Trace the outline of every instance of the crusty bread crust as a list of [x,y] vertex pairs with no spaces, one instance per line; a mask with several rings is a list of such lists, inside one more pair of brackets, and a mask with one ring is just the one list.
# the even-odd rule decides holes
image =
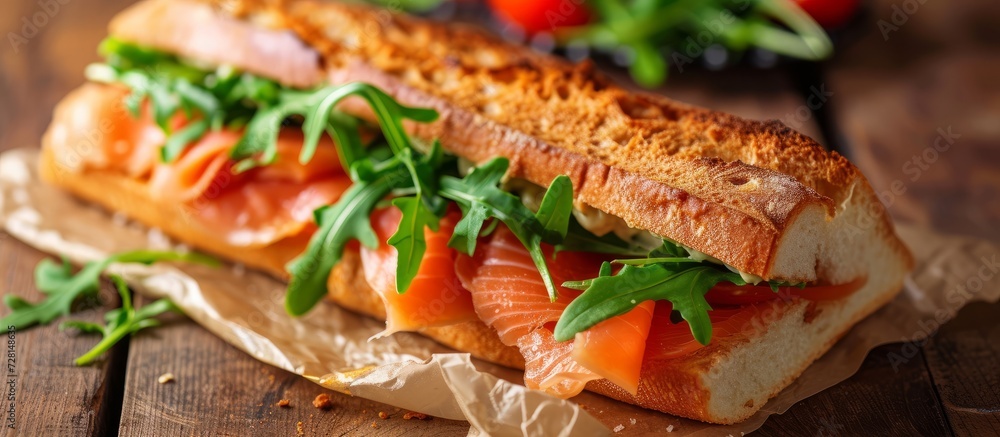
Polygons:
[[[719,423],[735,423],[748,417],[797,377],[855,323],[892,298],[900,288],[902,273],[908,268],[899,258],[885,257],[876,268],[885,276],[870,279],[864,288],[845,301],[816,304],[801,300],[778,304],[732,336],[717,341],[682,359],[644,362],[638,395],[634,396],[605,380],[588,383],[588,390],[643,407],[704,421]],[[191,214],[184,205],[155,199],[151,196],[145,183],[117,173],[90,169],[85,171],[66,168],[51,152],[61,148],[51,144],[48,134],[43,142],[40,172],[44,179],[87,200],[156,228],[186,244],[262,270],[282,280],[288,279],[283,265],[303,251],[308,239],[304,234],[264,247],[233,247],[217,235],[197,231],[198,227],[190,224]],[[525,362],[517,349],[503,344],[494,330],[479,322],[467,322],[462,324],[424,329],[421,333],[459,351],[468,352],[479,358],[510,367],[523,368]],[[363,314],[385,320],[385,310],[381,300],[364,278],[357,252],[349,251],[331,273],[329,299],[338,305]],[[888,246],[874,243],[870,249],[873,254],[890,250]]]

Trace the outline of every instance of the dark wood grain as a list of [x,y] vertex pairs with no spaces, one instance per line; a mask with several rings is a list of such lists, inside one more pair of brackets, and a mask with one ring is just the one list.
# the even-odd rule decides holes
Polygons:
[[[842,50],[827,71],[828,88],[835,93],[831,100],[840,134],[854,160],[865,173],[894,216],[903,221],[922,224],[941,231],[971,235],[1000,242],[1000,201],[1000,131],[996,122],[1000,116],[1000,31],[996,26],[984,26],[984,20],[1000,18],[1000,3],[964,0],[953,2],[926,2],[896,31],[889,32],[887,41],[876,24],[891,18],[898,1],[880,0],[873,3],[871,11],[862,24],[866,32],[852,45]],[[948,131],[957,136],[947,143],[938,138]]]
[[[131,340],[120,435],[137,436],[188,435],[296,435],[298,421],[306,435],[467,435],[469,427],[467,423],[436,418],[424,421],[403,419],[404,410],[327,390],[301,377],[259,362],[206,331],[188,319],[176,317],[164,326],[138,334]],[[326,412],[312,406],[313,398],[322,393],[329,394],[334,406]],[[169,372],[176,376],[173,383],[159,384],[158,376]],[[278,407],[277,402],[282,399],[290,400],[290,408]],[[379,419],[379,412],[388,413],[388,419]],[[139,303],[149,302],[144,298],[138,298]]]
[[[20,330],[15,333],[15,375],[11,376],[8,369],[4,371],[5,375],[3,411],[9,411],[9,383],[12,378],[15,382],[15,429],[7,428],[8,413],[4,414],[4,430],[6,435],[104,435],[116,427],[121,399],[126,343],[121,344],[95,364],[78,368],[73,362],[75,358],[87,352],[100,339],[95,336],[79,336],[70,332],[60,332],[56,324]],[[40,301],[45,296],[34,288],[33,267],[46,256],[0,231],[0,294],[14,294],[32,302]],[[106,310],[119,305],[117,295],[105,283],[100,296],[104,304],[93,308],[80,310],[73,315],[73,319],[100,323]],[[0,305],[0,316],[8,314],[10,310]]]
[[[861,167],[896,219],[924,225],[945,232],[970,235],[1000,242],[1000,202],[1000,132],[995,121],[1000,118],[1000,49],[1000,32],[996,26],[984,24],[1000,16],[1000,4],[962,0],[954,2],[925,2],[896,29],[883,34],[878,29],[879,20],[892,23],[895,0],[873,1],[864,32],[854,45],[842,51],[827,71],[828,85],[836,94],[832,102],[840,139],[847,145],[850,157]],[[923,360],[935,389],[933,398],[918,394],[910,399],[914,403],[941,402],[950,427],[957,435],[994,435],[1000,427],[1000,395],[996,369],[1000,368],[997,343],[999,304],[977,303],[964,310],[925,344],[913,360]],[[948,131],[957,136],[947,141]]]
[[1000,309],[1000,304],[972,303],[961,310],[954,321],[947,324],[930,339],[924,349],[929,369],[952,427],[956,434],[972,436],[995,434],[1000,428],[1000,375],[997,371],[1000,367],[1000,318],[996,317]]
[[924,363],[919,359],[913,359],[894,368],[890,362],[889,352],[899,349],[894,344],[873,349],[856,375],[844,382],[797,404],[786,414],[774,417],[767,421],[759,431],[764,435],[799,436],[805,435],[824,436],[855,435],[906,436],[922,435],[931,436],[949,435],[950,431],[945,415],[934,392],[934,387]]

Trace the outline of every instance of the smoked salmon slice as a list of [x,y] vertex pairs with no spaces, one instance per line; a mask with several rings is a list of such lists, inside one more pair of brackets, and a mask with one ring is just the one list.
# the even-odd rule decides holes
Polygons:
[[447,245],[459,216],[455,213],[449,213],[441,222],[437,233],[425,228],[425,235],[427,247],[418,272],[405,293],[398,293],[396,287],[396,271],[398,255],[397,250],[386,242],[397,229],[402,217],[398,208],[391,207],[373,211],[371,222],[381,244],[377,249],[361,248],[360,254],[366,280],[382,299],[386,310],[386,329],[378,337],[401,331],[415,331],[425,327],[443,326],[462,322],[478,320],[472,301],[472,296],[459,282],[454,267],[458,253]]
[[[627,313],[604,321],[583,332],[576,334],[574,341],[573,358],[582,365],[598,373],[605,378],[633,394],[637,394],[641,368],[653,317],[655,302],[645,301]],[[619,365],[615,365],[615,361],[620,361]]]
[[[530,388],[539,389],[561,397],[569,397],[578,394],[589,380],[606,378],[628,390],[635,391],[653,311],[651,303],[645,303],[625,314],[608,320],[579,335],[571,342],[555,342],[551,330],[567,306],[581,292],[560,287],[557,301],[550,300],[539,273],[525,248],[506,227],[499,226],[489,239],[480,242],[473,257],[460,255],[456,267],[460,280],[471,293],[476,311],[482,321],[496,330],[504,344],[518,347],[525,359],[525,383]],[[598,255],[573,252],[562,252],[553,257],[549,256],[548,264],[555,283],[595,277],[605,259]]]
[[322,178],[345,174],[339,162],[334,144],[326,137],[322,138],[312,159],[307,164],[301,164],[298,159],[304,139],[302,133],[296,130],[284,129],[279,133],[277,144],[277,156],[274,163],[237,175],[232,170],[234,162],[229,159],[229,153],[243,133],[225,129],[208,133],[191,145],[174,162],[158,163],[154,168],[150,182],[150,188],[155,196],[185,202],[198,198],[221,178],[225,178],[227,183],[235,178],[257,181],[285,181],[303,184]]
[[[682,319],[671,320],[672,306],[668,301],[658,301],[656,305],[647,342],[646,361],[668,360],[678,358],[695,352],[703,347],[693,336],[688,323]],[[738,307],[729,307],[721,305],[715,305],[712,311],[708,312],[712,325],[712,343],[718,343],[725,342],[727,338],[745,330],[761,328],[753,323],[755,318],[770,304],[765,303],[758,305],[749,305]]]
[[[47,144],[54,148],[54,155],[64,169],[77,171],[89,168],[100,169],[114,169],[136,178],[147,177],[158,157],[158,149],[166,140],[165,134],[154,124],[137,124],[123,102],[130,92],[126,87],[88,83],[70,93],[57,107],[53,124],[48,133]],[[145,120],[150,118],[147,105],[143,105],[142,116]]]
[[[351,184],[339,161],[334,143],[327,137],[322,137],[312,159],[306,165],[298,162],[304,136],[298,128],[290,127],[280,131],[277,142],[277,156],[273,164],[238,174],[233,173],[229,153],[243,133],[230,129],[211,130],[190,145],[172,162],[161,162],[160,150],[167,140],[166,136],[153,120],[146,102],[137,118],[127,111],[123,102],[129,92],[126,88],[112,85],[87,84],[73,92],[60,105],[49,143],[65,149],[56,150],[60,164],[71,169],[95,168],[116,170],[146,184],[152,196],[162,201],[181,203],[193,226],[199,226],[212,233],[223,235],[230,244],[237,246],[263,246],[305,231],[312,225],[312,213],[316,208],[334,203]],[[175,132],[191,121],[180,111],[169,120]]]
[[262,246],[299,233],[312,222],[312,214],[315,209],[336,202],[352,183],[339,164],[334,144],[325,138],[320,144],[312,160],[306,164],[299,163],[298,158],[303,138],[300,132],[285,129],[279,134],[277,145],[278,154],[274,164],[237,174],[233,172],[233,163],[228,153],[241,137],[239,132],[224,130],[209,132],[189,147],[173,162],[156,164],[149,182],[149,189],[158,197],[184,203],[191,216],[199,218],[195,221],[210,231],[224,236],[230,244],[238,246]]
[[261,247],[298,234],[313,227],[312,212],[319,207],[335,203],[352,183],[348,176],[340,175],[305,183],[265,180],[247,180],[233,183],[217,190],[211,189],[198,198],[185,204],[185,210],[192,219],[192,224],[201,226],[208,231],[223,236],[230,245],[244,247]]

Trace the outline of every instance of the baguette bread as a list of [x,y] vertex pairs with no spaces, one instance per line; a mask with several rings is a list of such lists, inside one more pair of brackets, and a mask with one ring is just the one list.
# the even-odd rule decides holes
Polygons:
[[[478,163],[498,155],[511,159],[510,175],[544,186],[560,173],[571,177],[578,207],[591,207],[620,218],[630,226],[670,238],[765,279],[843,283],[865,276],[865,286],[844,300],[816,303],[799,299],[775,304],[738,333],[676,360],[643,363],[639,392],[635,396],[606,381],[590,382],[588,389],[640,406],[705,421],[731,423],[746,419],[789,383],[856,323],[896,295],[913,260],[895,235],[888,215],[864,177],[847,160],[777,122],[756,122],[681,104],[658,96],[626,92],[599,75],[587,64],[576,66],[503,43],[470,28],[440,26],[363,7],[309,2],[223,2],[219,8],[204,2],[149,0],[124,11],[111,23],[111,34],[125,40],[165,50],[208,64],[230,64],[296,86],[358,80],[379,86],[404,103],[435,108],[443,115],[435,124],[409,126],[418,137],[439,138],[447,150]],[[218,236],[197,229],[184,205],[155,199],[143,182],[119,173],[66,166],[60,153],[98,125],[96,120],[81,120],[61,105],[43,142],[42,175],[49,181],[91,201],[120,212],[194,246],[286,278],[285,263],[304,250],[308,235],[299,235],[259,247],[233,247]],[[524,367],[518,350],[502,344],[493,329],[477,322],[422,330],[427,335],[458,350],[511,367]],[[330,275],[330,300],[357,312],[385,319],[385,307],[360,273],[358,253],[349,251]],[[227,40],[229,44],[193,44],[206,38],[228,38],[233,33],[254,42]],[[284,52],[289,64],[271,65],[270,55]],[[216,25],[229,30],[217,35]]]

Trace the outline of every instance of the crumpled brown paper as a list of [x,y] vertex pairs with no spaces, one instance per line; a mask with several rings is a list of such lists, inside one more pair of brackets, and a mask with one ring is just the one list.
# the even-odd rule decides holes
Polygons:
[[[618,402],[587,392],[568,402],[519,386],[520,372],[472,359],[467,354],[457,353],[417,334],[401,333],[369,342],[369,338],[383,329],[383,323],[345,311],[333,305],[320,305],[305,317],[292,318],[283,311],[284,284],[265,275],[236,266],[217,268],[189,265],[114,265],[113,272],[123,275],[137,291],[151,297],[171,297],[195,322],[261,361],[301,375],[330,389],[439,417],[470,421],[470,435],[596,435],[620,432],[631,434],[672,431],[673,435],[738,435],[757,429],[769,415],[786,411],[792,405],[855,374],[867,353],[877,345],[902,341],[919,341],[972,300],[996,301],[1000,295],[1000,276],[990,272],[996,268],[997,247],[984,242],[940,236],[927,231],[903,226],[898,229],[919,262],[903,293],[890,304],[857,326],[792,384],[744,423],[725,427],[675,417]],[[82,202],[39,181],[36,171],[37,150],[13,150],[0,155],[0,221],[8,233],[45,252],[65,254],[77,264],[133,248],[175,248],[164,235]]]

